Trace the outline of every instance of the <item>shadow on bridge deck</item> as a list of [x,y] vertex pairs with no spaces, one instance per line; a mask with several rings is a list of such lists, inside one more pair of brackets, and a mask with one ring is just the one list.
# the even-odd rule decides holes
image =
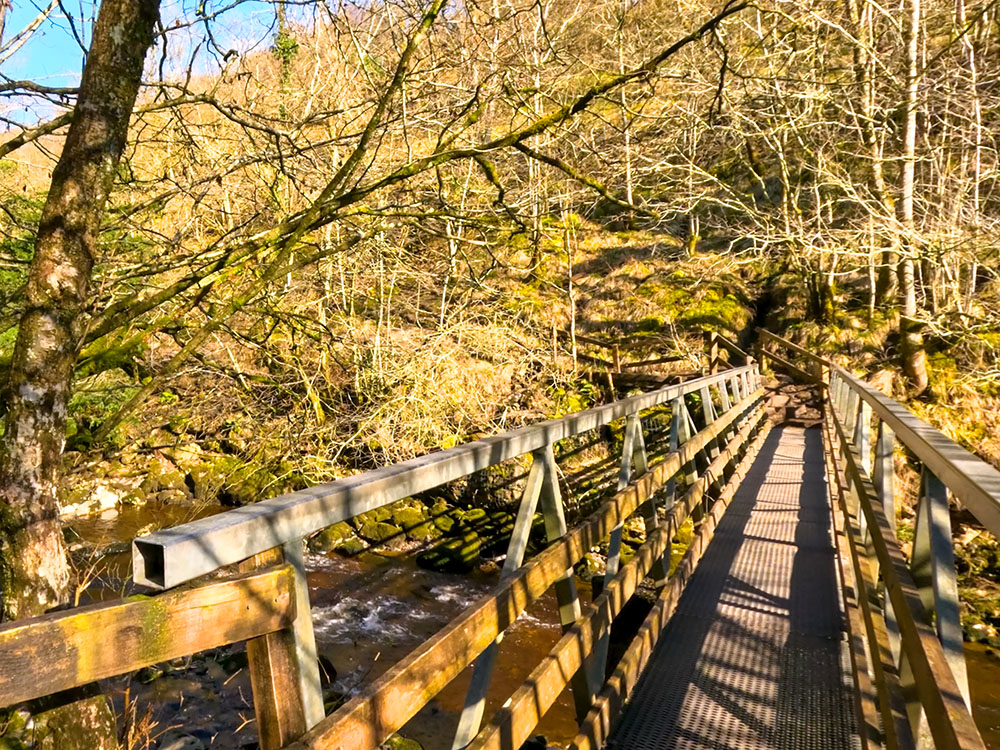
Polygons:
[[855,745],[851,685],[843,640],[843,619],[836,568],[820,429],[785,426],[773,430],[719,526],[647,668],[607,747],[617,750],[669,749],[718,749],[845,750]]

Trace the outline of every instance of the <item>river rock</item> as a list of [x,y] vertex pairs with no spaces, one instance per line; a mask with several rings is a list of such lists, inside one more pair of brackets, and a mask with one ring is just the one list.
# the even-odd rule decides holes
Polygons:
[[417,501],[403,501],[392,506],[390,513],[390,518],[392,523],[404,529],[409,529],[422,523],[427,520],[427,511],[425,506]]
[[450,533],[457,523],[454,513],[446,513],[440,515],[434,516],[433,523],[436,528],[445,533]]
[[384,522],[391,520],[391,513],[387,507],[380,507],[360,514],[352,518],[349,522],[356,530],[360,530],[365,524]]
[[524,477],[530,463],[530,456],[526,456],[486,468],[469,476],[462,490],[460,504],[469,507],[501,509],[516,508],[520,501]]
[[603,576],[605,572],[605,561],[600,555],[594,552],[587,552],[573,568],[577,576],[584,580],[590,580],[595,577]]
[[441,572],[467,572],[474,568],[479,561],[481,546],[481,540],[475,532],[467,531],[459,537],[447,538],[417,556],[417,564],[423,567]]
[[164,737],[159,747],[159,750],[206,750],[206,746],[204,742],[191,734],[177,734],[168,732]]
[[348,555],[354,555],[367,548],[367,544],[359,538],[352,527],[347,522],[340,522],[320,531],[309,540],[309,549],[314,552],[327,552],[334,551]]
[[372,543],[380,543],[403,536],[402,528],[386,522],[380,522],[368,521],[358,529],[358,533],[361,538]]
[[406,530],[407,538],[417,541],[428,541],[440,538],[444,534],[435,523],[428,521]]

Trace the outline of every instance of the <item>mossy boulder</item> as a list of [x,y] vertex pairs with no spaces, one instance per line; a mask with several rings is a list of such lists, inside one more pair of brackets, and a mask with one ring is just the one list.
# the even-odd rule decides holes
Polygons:
[[462,512],[457,510],[451,510],[446,513],[438,514],[432,514],[433,524],[441,531],[447,534],[453,531],[461,518]]
[[209,455],[206,460],[193,466],[188,472],[187,485],[192,488],[195,499],[231,506],[240,506],[256,502],[271,495],[277,483],[276,477],[269,471],[254,462],[248,462],[236,456],[224,455],[213,457]]
[[409,529],[424,523],[427,519],[427,512],[425,507],[421,504],[414,503],[409,505],[398,505],[393,507],[390,517],[393,524],[404,529]]
[[488,523],[488,515],[486,509],[477,507],[468,509],[464,511],[458,511],[461,524],[463,528],[469,528],[473,529],[480,528]]
[[418,565],[435,571],[461,573],[470,571],[478,564],[482,545],[480,538],[475,532],[469,531],[458,537],[446,538],[418,555],[417,560]]
[[645,541],[645,527],[642,518],[631,518],[623,525],[623,535],[622,540],[624,544],[634,548],[641,546]]
[[391,513],[389,509],[383,506],[360,514],[352,518],[349,522],[356,530],[360,530],[364,526],[371,523],[388,522],[391,518]]
[[315,552],[326,552],[333,551],[350,556],[365,550],[368,546],[355,532],[351,526],[345,522],[340,522],[319,532],[309,540],[309,549]]
[[358,535],[363,539],[369,542],[376,544],[385,542],[395,538],[399,538],[403,536],[403,531],[400,527],[393,524],[382,521],[373,521],[369,520],[363,524],[358,530]]
[[406,534],[409,539],[417,541],[427,541],[440,538],[443,534],[436,524],[428,521],[406,529]]
[[593,552],[588,552],[578,561],[574,567],[574,571],[579,578],[588,581],[594,578],[603,576],[605,571],[605,561],[601,556]]
[[520,502],[523,485],[523,479],[528,469],[530,457],[523,457],[486,468],[469,476],[463,487],[459,501],[462,506],[480,509],[515,509]]

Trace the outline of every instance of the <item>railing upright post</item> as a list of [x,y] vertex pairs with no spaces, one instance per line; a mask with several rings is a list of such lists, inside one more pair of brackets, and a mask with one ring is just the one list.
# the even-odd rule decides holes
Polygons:
[[[545,525],[547,541],[551,544],[563,538],[567,532],[563,501],[558,482],[558,471],[554,458],[553,447],[549,445],[545,452],[546,480],[542,488],[540,503]],[[575,580],[574,570],[571,566],[555,583],[555,588],[563,633],[569,630],[580,617],[582,610]],[[571,680],[572,691],[578,720],[583,720],[591,705],[594,697],[599,691],[600,686],[590,684],[590,672],[586,666],[577,671]]]
[[895,438],[891,427],[881,419],[878,422],[875,452],[875,460],[873,472],[873,482],[887,519],[894,532],[896,528],[896,518],[894,494],[894,460]]
[[835,415],[842,423],[844,411],[844,402],[846,383],[837,373],[832,376],[834,383],[832,391],[833,395],[833,407]]
[[[694,435],[691,419],[683,395],[674,400],[674,408],[679,416],[678,433],[678,441],[680,447],[686,444]],[[681,467],[685,483],[685,491],[695,484],[697,480],[697,471],[694,456],[690,461]],[[699,523],[704,515],[700,506],[692,512],[691,517],[695,523]]]
[[707,358],[708,358],[708,373],[713,374],[717,373],[719,369],[719,353],[718,334],[714,331],[707,331],[705,334]]
[[718,382],[716,386],[720,401],[721,407],[723,413],[728,412],[732,407],[729,391],[724,382]]
[[[700,395],[702,403],[702,408],[705,425],[707,427],[714,423],[716,418],[715,410],[710,391],[710,387],[706,385],[700,389]],[[709,455],[712,460],[720,454],[719,439],[713,439],[709,445]]]
[[862,467],[870,476],[872,467],[870,436],[872,411],[870,406],[866,401],[861,400],[854,426],[853,440],[860,457]]
[[851,428],[856,424],[858,405],[860,399],[858,393],[852,388],[848,387],[846,397],[846,406],[843,421],[846,430]]
[[728,380],[733,392],[734,402],[737,403],[742,400],[743,396],[741,392],[740,382],[737,376],[733,375]]
[[970,702],[959,609],[959,603],[947,487],[925,466],[922,471],[920,501],[918,507],[911,565],[914,579],[920,589],[921,598],[929,613],[934,615],[938,637],[942,644],[946,659],[968,707]]
[[[636,427],[635,432],[635,446],[633,456],[633,463],[635,470],[634,477],[638,478],[648,473],[648,461],[641,421],[635,414]],[[643,518],[645,535],[648,540],[660,525],[655,502],[652,497],[643,502],[639,509]],[[657,587],[665,584],[669,573],[669,552],[668,550],[666,563],[662,558],[654,563],[651,567],[649,575]]]
[[[637,413],[627,415],[619,477],[616,491],[622,491],[633,479],[646,473],[648,466],[639,418]],[[619,519],[609,538],[605,575],[600,585],[596,585],[599,579],[592,580],[593,595],[595,599],[614,578],[619,571],[622,536],[624,519]],[[590,667],[589,687],[597,686],[594,697],[604,682],[610,638],[610,624],[595,646]],[[653,507],[651,523],[647,518],[645,526],[648,534],[657,527],[656,515]],[[666,576],[660,560],[657,572],[653,573],[654,577],[665,580]],[[678,433],[682,443],[688,439],[683,429]],[[681,425],[686,426],[685,414],[681,414]],[[683,396],[677,398],[683,403]],[[650,499],[646,504],[652,506]]]
[[[547,460],[552,450],[551,444],[532,453],[532,461],[523,491],[500,577],[502,581],[514,575],[521,566],[530,536],[536,508],[545,486],[556,480],[550,474]],[[473,664],[473,672],[452,746],[453,750],[459,750],[469,744],[480,731],[485,707],[485,700],[500,644],[505,633],[500,632],[495,639],[479,656]]]
[[[884,514],[894,535],[896,531],[896,518],[894,492],[894,460],[895,438],[891,427],[883,420],[879,419],[876,433],[872,479],[877,496],[882,506]],[[895,659],[899,660],[899,630],[892,606],[884,584],[881,585],[884,616],[890,649]],[[872,560],[873,571],[877,571],[877,560]]]
[[766,359],[767,355],[763,337],[761,335],[755,344],[755,354],[761,373],[768,372],[768,367]]
[[290,628],[258,637],[247,641],[247,658],[261,750],[278,750],[296,739],[323,719],[324,713],[318,658],[312,624],[310,603],[303,558],[303,540],[297,539],[252,557],[238,565],[242,573],[273,564],[289,563],[294,572],[295,621]]

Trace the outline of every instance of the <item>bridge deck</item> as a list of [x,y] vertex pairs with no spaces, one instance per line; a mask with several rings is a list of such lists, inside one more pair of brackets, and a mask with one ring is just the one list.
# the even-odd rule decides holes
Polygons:
[[844,658],[842,616],[820,430],[785,426],[773,430],[719,526],[648,666],[607,747],[617,750],[669,749],[770,748],[785,750],[845,750],[855,744],[849,665]]

